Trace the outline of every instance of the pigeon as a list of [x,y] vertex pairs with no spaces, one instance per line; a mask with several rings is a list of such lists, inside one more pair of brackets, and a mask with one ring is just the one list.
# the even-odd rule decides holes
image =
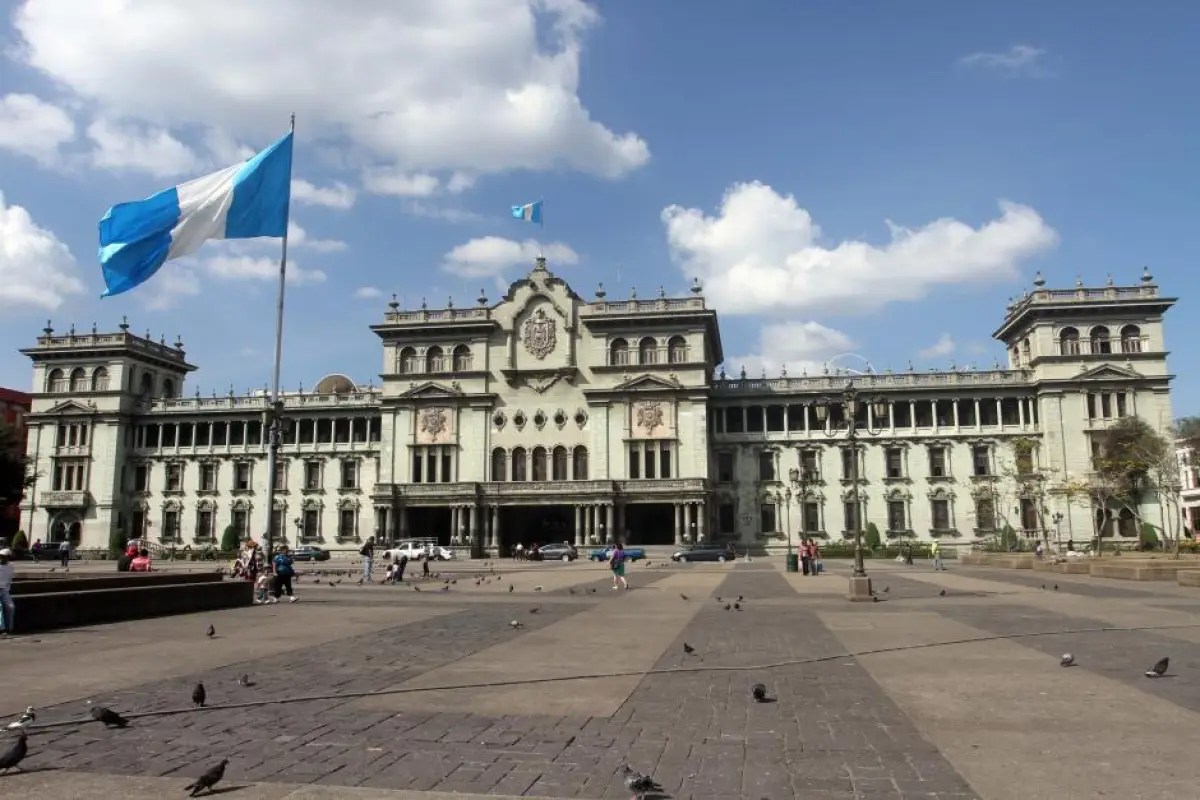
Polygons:
[[719,603],[723,602],[722,597],[717,595],[715,599],[717,603]]
[[514,587],[511,583],[508,589],[508,592],[511,593],[514,591]]
[[207,629],[206,636],[211,639],[215,637],[216,633],[214,625],[210,624]]
[[570,587],[569,586],[568,591],[570,595],[574,595],[576,594],[576,590],[574,588]]
[[93,720],[101,722],[107,727],[114,727],[123,728],[128,727],[129,723],[125,718],[108,708],[103,706],[96,706],[91,709],[90,713]]
[[941,589],[939,592],[939,596],[941,597],[945,597],[947,593],[945,589]]
[[684,642],[683,645],[684,652],[689,655],[694,654],[695,648],[688,644],[689,643]]
[[724,610],[728,612],[729,611],[731,610],[732,606],[728,603],[727,602],[724,606]]
[[510,622],[510,627],[514,629],[520,629],[524,627],[524,624],[518,621],[514,620]]
[[679,597],[683,600],[688,602],[689,598],[686,594],[680,593]]
[[1070,667],[1075,666],[1075,659],[1073,655],[1069,653],[1066,653],[1061,656],[1060,663],[1060,667]]
[[744,601],[744,596],[740,595],[737,597],[737,601],[740,602]]
[[27,735],[23,729],[18,734],[16,740],[7,750],[0,754],[0,772],[6,772],[13,769],[20,769],[20,762],[26,757],[28,750]]
[[198,682],[194,688],[191,697],[195,707],[203,708],[205,706],[206,698],[206,690],[202,682]]
[[543,588],[542,586],[535,586],[534,589],[535,592],[540,592],[544,589]]
[[622,767],[625,788],[633,793],[635,799],[644,797],[648,795],[661,793],[664,789],[651,777],[634,771],[627,764]]
[[1060,590],[1059,589],[1059,585],[1058,584],[1054,584],[1053,586],[1053,590],[1056,591]]
[[881,589],[882,593],[887,594],[890,590],[890,586],[885,586]]
[[251,680],[249,674],[244,674],[238,677],[238,685],[245,687],[251,687],[255,685],[255,682]]
[[1046,588],[1046,584],[1042,583],[1040,588],[1042,589],[1040,590],[1045,590]]
[[1147,678],[1159,678],[1165,675],[1169,666],[1169,657],[1163,657],[1154,664],[1149,670],[1144,673]]
[[194,797],[198,795],[200,791],[206,790],[211,793],[214,786],[223,778],[226,766],[230,761],[224,758],[220,763],[207,770],[191,784],[184,788],[190,791],[190,796]]
[[596,593],[597,589],[595,587],[591,587],[589,590],[590,593]]
[[766,688],[764,684],[760,683],[755,683],[751,690],[752,696],[755,702],[762,703],[767,700]]
[[34,708],[30,705],[21,715],[17,720],[9,724],[6,729],[10,731],[15,731],[20,730],[35,721],[36,715]]
[[530,609],[529,613],[534,614],[535,614],[539,613],[540,609],[541,608],[535,607]]

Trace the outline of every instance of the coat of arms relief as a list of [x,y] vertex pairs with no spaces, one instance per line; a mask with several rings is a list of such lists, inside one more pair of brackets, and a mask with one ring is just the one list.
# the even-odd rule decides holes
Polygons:
[[419,431],[423,441],[437,441],[449,429],[449,410],[442,407],[434,407],[422,410],[419,419]]
[[522,340],[527,351],[539,360],[546,358],[556,348],[556,328],[554,319],[546,314],[545,309],[539,309],[522,324]]
[[658,428],[663,426],[665,418],[664,410],[661,403],[656,401],[641,403],[636,410],[636,426],[645,432],[646,436],[652,436]]

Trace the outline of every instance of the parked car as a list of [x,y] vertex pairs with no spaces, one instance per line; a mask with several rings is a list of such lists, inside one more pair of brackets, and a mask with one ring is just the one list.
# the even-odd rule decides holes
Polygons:
[[454,558],[453,550],[440,546],[437,542],[430,540],[407,540],[399,543],[394,547],[383,552],[383,558],[388,559],[398,559],[405,556],[411,561],[428,555],[435,560],[449,560]]
[[532,560],[545,561],[558,561],[569,562],[578,559],[578,552],[574,545],[567,543],[548,543],[540,546],[529,555]]
[[320,562],[329,560],[331,556],[329,551],[317,546],[305,545],[296,548],[291,554],[292,560],[296,562]]
[[716,543],[705,543],[682,548],[671,555],[671,560],[678,562],[726,562],[734,559],[736,554],[728,545]]
[[[589,560],[599,562],[603,562],[608,560],[611,554],[613,548],[610,546],[604,548],[592,550],[589,555]],[[646,555],[644,550],[640,548],[625,548],[624,552],[627,560],[636,562],[645,559]]]

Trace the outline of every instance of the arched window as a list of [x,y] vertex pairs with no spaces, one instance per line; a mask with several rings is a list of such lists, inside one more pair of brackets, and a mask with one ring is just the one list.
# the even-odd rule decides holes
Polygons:
[[148,373],[144,373],[141,378],[139,394],[145,398],[149,398],[153,396],[153,377]]
[[471,351],[469,347],[465,345],[459,345],[454,348],[453,355],[453,368],[455,372],[463,372],[471,370],[473,361]]
[[1060,355],[1080,355],[1079,333],[1077,329],[1073,327],[1066,327],[1059,333]]
[[1029,338],[1025,338],[1022,342],[1022,355],[1024,363],[1027,365],[1031,359],[1031,343]]
[[560,445],[555,447],[553,451],[552,480],[557,481],[564,481],[568,480],[569,453],[565,447]]
[[644,337],[639,344],[639,364],[654,364],[658,362],[658,350],[656,340],[652,337]]
[[609,363],[612,365],[625,365],[629,363],[629,346],[627,341],[623,338],[616,338],[611,342],[609,347],[610,355]]
[[70,392],[77,393],[87,391],[89,383],[86,371],[81,368],[75,368],[70,375]]
[[444,371],[445,367],[442,347],[437,346],[429,347],[426,353],[426,371],[430,373],[439,373]]
[[46,383],[46,391],[54,393],[62,393],[67,391],[68,385],[64,370],[56,368],[49,372]]
[[1118,531],[1118,535],[1122,537],[1132,537],[1136,536],[1138,532],[1135,518],[1131,509],[1124,507],[1119,513],[1117,523]]
[[1108,354],[1112,353],[1109,329],[1104,326],[1097,326],[1092,329],[1090,336],[1090,352],[1093,354]]
[[573,480],[588,480],[588,452],[586,446],[580,445],[574,448],[573,457]]
[[420,372],[420,363],[415,348],[411,347],[403,347],[400,352],[397,361],[398,372],[401,374],[416,374]]
[[1013,367],[1021,367],[1021,357],[1019,349],[1017,345],[1010,346],[1010,361]]
[[507,474],[507,452],[502,448],[495,448],[492,453],[491,468],[491,481],[505,481]]
[[668,343],[669,363],[686,363],[688,359],[688,349],[686,340],[681,336],[672,336]]
[[1120,329],[1121,347],[1122,353],[1135,353],[1142,352],[1142,347],[1141,332],[1139,327],[1135,325],[1126,325]]
[[527,480],[527,456],[525,448],[517,447],[512,451],[511,460],[511,467],[512,481],[517,482],[523,482]]
[[91,382],[91,387],[93,391],[106,391],[109,387],[109,371],[104,367],[99,367],[93,371]]
[[543,482],[547,480],[547,450],[539,445],[532,450],[532,466],[531,470],[532,476],[532,480],[536,482]]
[[161,397],[167,399],[175,397],[175,387],[173,381],[169,379],[164,379],[161,386]]
[[1105,537],[1111,537],[1113,534],[1113,515],[1111,511],[1103,508],[1095,508],[1094,512],[1096,523],[1095,527],[1100,531],[1100,536]]

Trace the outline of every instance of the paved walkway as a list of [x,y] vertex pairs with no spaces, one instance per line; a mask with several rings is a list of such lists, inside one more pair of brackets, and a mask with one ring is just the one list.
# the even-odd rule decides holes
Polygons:
[[[228,756],[231,798],[627,797],[618,773],[622,763],[654,774],[674,798],[760,798],[1177,798],[1193,795],[1200,770],[1190,751],[1200,731],[1200,594],[1157,583],[1132,585],[1079,576],[1053,576],[1044,590],[1039,577],[1016,572],[869,563],[882,603],[848,604],[844,567],[817,579],[785,574],[763,558],[747,564],[632,568],[632,592],[613,592],[602,565],[504,564],[478,582],[470,564],[455,564],[415,589],[304,578],[297,603],[70,630],[0,642],[0,714],[6,719],[32,703],[39,711],[25,772],[0,777],[4,798],[157,798],[175,794],[206,766]],[[131,716],[130,728],[110,731],[83,721],[89,699]],[[1141,673],[1161,655],[1171,655],[1174,679],[1148,680]],[[191,688],[198,679],[207,686],[210,709],[189,709]],[[753,683],[765,683],[774,702],[755,705],[748,694]],[[1081,666],[1059,669],[1059,654],[1070,651]]]

